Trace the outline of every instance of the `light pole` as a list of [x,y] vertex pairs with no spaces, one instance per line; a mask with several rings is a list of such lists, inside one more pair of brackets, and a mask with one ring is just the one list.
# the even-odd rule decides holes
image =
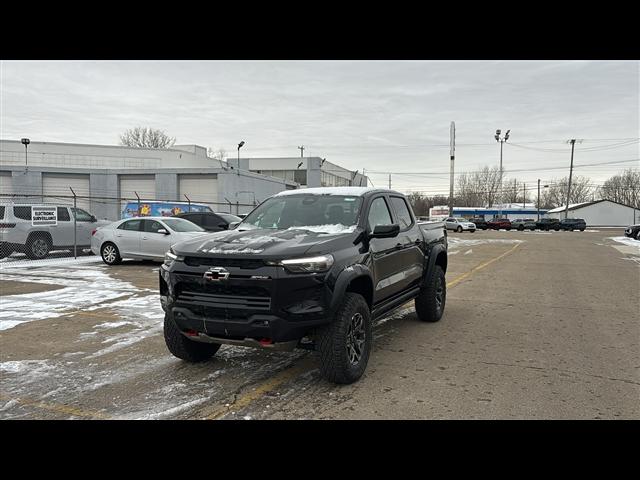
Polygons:
[[[502,191],[503,169],[502,163],[503,155],[503,144],[508,140],[509,136],[510,130],[507,131],[504,137],[500,138],[501,130],[497,128],[495,136],[496,141],[500,143],[500,170],[499,193],[499,198],[501,202]],[[499,216],[502,217],[502,204],[500,204],[499,212]]]
[[240,158],[239,154],[240,148],[244,146],[245,142],[243,141],[242,141],[238,144],[237,151],[237,159],[238,161],[237,166],[237,170],[239,176],[240,174]]
[[22,145],[23,143],[25,147],[25,171],[29,170],[28,169],[28,156],[27,152],[28,148],[28,144],[30,143],[30,139],[28,138],[22,138],[21,141]]
[[[537,212],[538,218],[537,218],[539,222],[540,218],[540,179],[537,180],[538,184],[538,195],[537,206],[538,214]],[[548,188],[548,185],[544,185],[543,188]]]

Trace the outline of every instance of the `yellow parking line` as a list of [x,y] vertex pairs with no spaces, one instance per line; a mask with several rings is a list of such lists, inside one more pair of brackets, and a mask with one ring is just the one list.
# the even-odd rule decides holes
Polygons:
[[230,404],[217,409],[212,413],[206,416],[205,419],[214,420],[232,411],[238,411],[261,397],[265,394],[275,389],[288,381],[309,370],[313,363],[309,358],[302,360],[299,364],[284,370],[280,372],[253,390],[243,395]]
[[521,243],[516,244],[516,245],[506,252],[473,268],[469,271],[459,276],[447,284],[447,287],[450,288],[456,285],[478,271],[484,268],[507,255],[513,252]]
[[74,407],[52,403],[48,403],[37,400],[33,400],[24,398],[11,398],[4,395],[0,394],[0,400],[7,401],[14,401],[21,405],[30,406],[37,408],[80,417],[100,419],[108,419],[110,418],[101,412],[93,411],[89,411]]

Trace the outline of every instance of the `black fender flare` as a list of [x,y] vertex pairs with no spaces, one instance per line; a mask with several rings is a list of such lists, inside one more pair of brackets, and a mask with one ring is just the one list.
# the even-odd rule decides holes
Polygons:
[[348,287],[353,281],[359,278],[366,278],[371,284],[372,289],[370,298],[368,299],[364,298],[368,301],[370,307],[372,307],[373,290],[375,287],[373,279],[373,275],[369,268],[362,264],[356,264],[345,267],[338,275],[333,289],[333,293],[330,304],[330,309],[333,313],[338,307],[343,298]]
[[423,282],[429,277],[434,268],[437,259],[440,254],[444,252],[445,258],[445,264],[443,269],[446,275],[448,260],[447,249],[445,245],[441,244],[433,245],[428,261],[427,268],[423,277]]

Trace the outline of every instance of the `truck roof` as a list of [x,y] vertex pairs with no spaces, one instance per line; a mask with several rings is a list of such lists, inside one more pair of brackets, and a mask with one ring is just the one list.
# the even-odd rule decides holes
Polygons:
[[306,188],[291,190],[285,190],[273,196],[303,195],[301,194],[312,195],[334,195],[357,196],[362,196],[369,192],[382,191],[399,194],[395,191],[369,187],[360,187],[346,186],[344,187],[320,187]]

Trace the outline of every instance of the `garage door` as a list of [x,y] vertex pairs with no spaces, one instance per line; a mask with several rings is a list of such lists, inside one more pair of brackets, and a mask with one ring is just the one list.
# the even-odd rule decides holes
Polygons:
[[[217,175],[188,175],[179,175],[179,192],[181,200],[186,200],[184,196],[186,194],[192,202],[201,203],[209,203],[218,202]],[[216,205],[211,205],[211,209],[216,210]]]
[[[42,183],[44,202],[49,203],[56,203],[73,205],[73,199],[68,197],[72,196],[71,188],[78,197],[90,197],[90,186],[89,175],[49,174],[43,174],[42,179]],[[90,202],[89,198],[77,198],[77,207],[90,212]]]
[[2,171],[0,174],[0,194],[2,194],[0,197],[0,202],[9,200],[9,197],[3,195],[9,195],[13,193],[12,181],[11,172],[6,171]]
[[156,190],[155,175],[120,175],[119,182],[120,197],[131,200],[137,200],[136,193],[144,200],[154,200],[156,197]]

